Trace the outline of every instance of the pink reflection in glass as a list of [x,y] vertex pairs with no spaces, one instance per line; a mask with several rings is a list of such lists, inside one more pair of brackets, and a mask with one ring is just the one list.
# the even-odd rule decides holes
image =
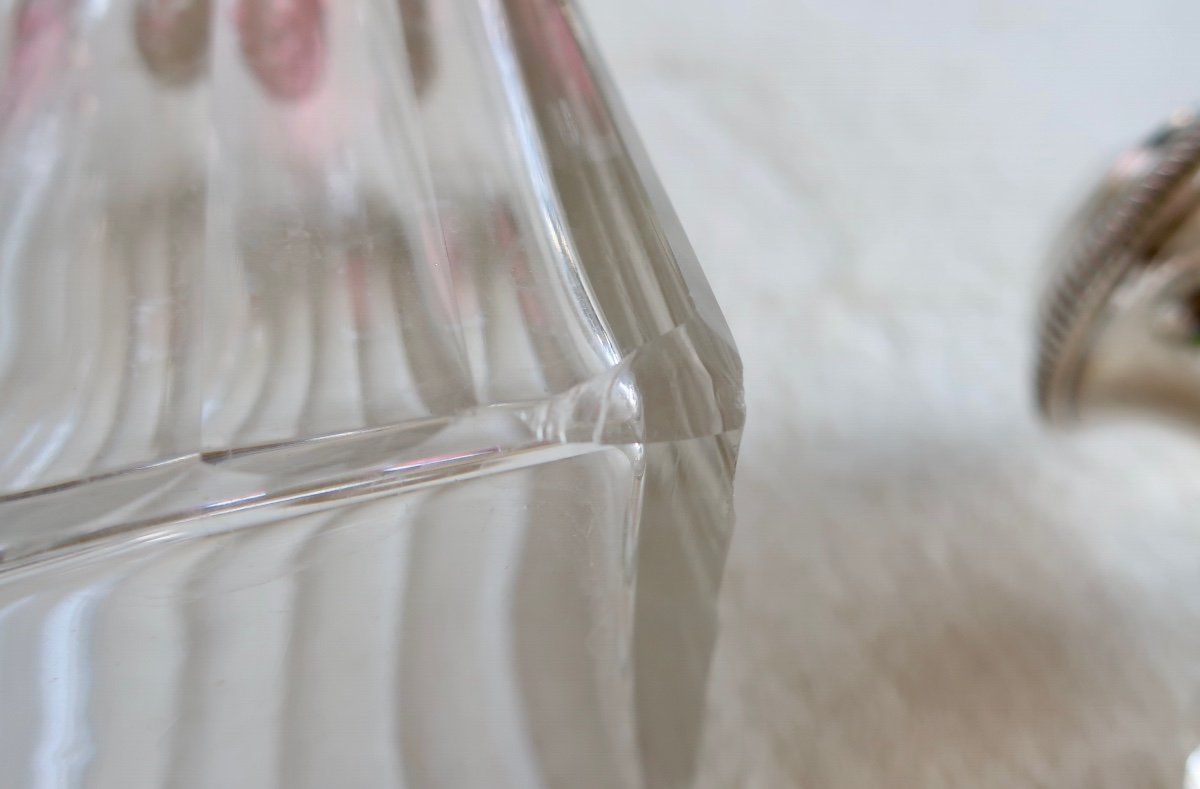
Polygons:
[[270,95],[281,99],[296,100],[309,95],[319,83],[324,72],[325,44],[323,22],[324,13],[323,0],[240,0],[237,6],[236,17],[242,52],[247,64]]
[[16,9],[13,30],[13,42],[7,70],[7,79],[0,94],[0,115],[6,121],[21,113],[39,95],[47,91],[61,72],[60,65],[65,56],[70,36],[70,20],[64,0],[23,0]]

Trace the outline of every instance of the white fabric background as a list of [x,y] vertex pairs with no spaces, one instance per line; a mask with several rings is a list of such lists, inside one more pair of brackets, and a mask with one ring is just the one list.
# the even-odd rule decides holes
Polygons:
[[1200,441],[1141,426],[1051,436],[1035,421],[1030,404],[1031,321],[1044,247],[1060,217],[1109,156],[1179,105],[1200,98],[1200,4],[1187,0],[582,0],[604,54],[737,336],[745,364],[749,419],[739,476],[739,520],[725,581],[701,779],[702,787],[1180,787],[1186,754],[1200,743]]

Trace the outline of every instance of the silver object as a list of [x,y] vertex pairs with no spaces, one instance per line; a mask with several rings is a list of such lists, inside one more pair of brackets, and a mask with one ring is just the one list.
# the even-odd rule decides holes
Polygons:
[[1067,422],[1099,414],[1147,412],[1190,421],[1200,420],[1200,116],[1187,110],[1177,114],[1141,144],[1121,155],[1064,233],[1055,253],[1040,324],[1036,381],[1038,406],[1051,421]]

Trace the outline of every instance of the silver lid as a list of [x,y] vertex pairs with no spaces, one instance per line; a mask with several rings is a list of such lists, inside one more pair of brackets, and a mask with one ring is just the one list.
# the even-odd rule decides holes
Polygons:
[[[1052,257],[1050,283],[1043,302],[1039,329],[1036,387],[1037,403],[1044,414],[1055,421],[1075,420],[1086,405],[1146,405],[1147,395],[1158,405],[1160,387],[1152,382],[1162,364],[1175,365],[1160,353],[1143,353],[1149,345],[1178,345],[1179,330],[1163,332],[1167,314],[1179,323],[1181,290],[1178,276],[1167,287],[1161,272],[1177,268],[1182,247],[1173,241],[1195,212],[1200,194],[1195,178],[1200,161],[1200,120],[1194,111],[1180,112],[1140,145],[1122,154],[1067,227]],[[1156,371],[1137,369],[1140,361],[1152,361]],[[1200,403],[1200,376],[1195,381],[1195,397]],[[1155,286],[1146,288],[1144,280],[1153,280]]]

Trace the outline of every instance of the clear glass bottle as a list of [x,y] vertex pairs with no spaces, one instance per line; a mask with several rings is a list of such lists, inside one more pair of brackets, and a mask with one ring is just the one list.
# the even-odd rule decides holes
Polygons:
[[731,487],[742,415],[740,364],[724,321],[597,67],[573,10],[558,0],[19,0],[5,5],[0,116],[0,769],[10,787],[669,787],[690,781],[715,626],[715,599],[732,521]]

